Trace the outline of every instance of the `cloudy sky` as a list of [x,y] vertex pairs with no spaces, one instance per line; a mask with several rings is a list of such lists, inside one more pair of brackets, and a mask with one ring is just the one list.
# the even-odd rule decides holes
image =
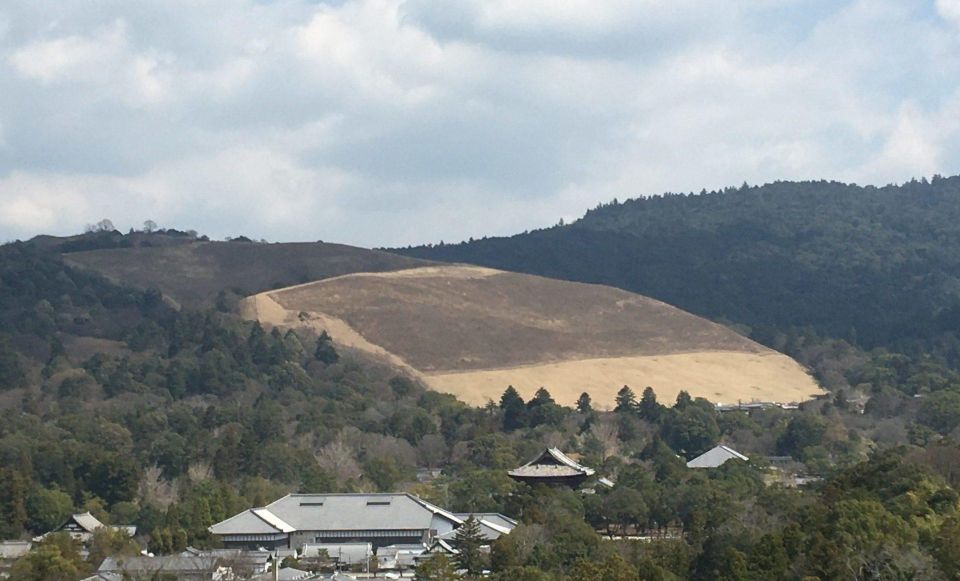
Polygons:
[[330,240],[373,247],[512,233],[576,217],[600,201],[671,191],[690,191],[782,179],[824,178],[875,184],[960,172],[960,0],[431,0],[252,1],[242,0],[6,0],[0,4],[0,242],[42,233],[72,233],[104,217],[124,230],[151,218],[161,225],[205,232],[216,238],[241,234],[272,240]]

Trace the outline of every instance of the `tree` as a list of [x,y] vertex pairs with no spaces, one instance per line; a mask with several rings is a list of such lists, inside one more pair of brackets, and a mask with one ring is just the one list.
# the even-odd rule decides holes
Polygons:
[[483,570],[483,556],[480,550],[484,542],[479,521],[470,515],[457,530],[454,539],[454,544],[458,552],[455,557],[455,561],[460,569],[465,570],[470,575],[479,575]]
[[629,386],[625,385],[618,391],[615,402],[615,412],[635,412],[637,403],[635,394]]
[[946,390],[927,395],[922,402],[918,414],[918,421],[942,434],[947,434],[960,425],[960,391]]
[[385,492],[393,490],[397,483],[403,480],[404,474],[398,466],[396,461],[391,457],[379,457],[375,456],[367,459],[363,465],[363,473],[376,487],[378,491]]
[[592,407],[592,399],[588,393],[584,392],[579,397],[576,404],[576,408],[579,413],[589,415],[594,411]]
[[808,447],[820,445],[827,428],[826,423],[822,418],[808,414],[802,414],[791,419],[785,431],[777,440],[777,449],[780,454],[789,455],[801,460],[805,459],[803,451]]
[[415,577],[415,581],[456,581],[460,579],[457,573],[453,563],[445,554],[440,553],[434,555],[420,563],[416,568]]
[[23,386],[25,379],[25,373],[21,364],[18,354],[13,348],[9,340],[0,335],[0,391],[17,388]]
[[640,416],[650,422],[656,422],[660,419],[661,413],[661,407],[657,400],[655,392],[652,387],[649,386],[644,389],[638,408]]
[[45,543],[40,546],[15,562],[10,572],[11,578],[23,581],[48,581],[66,579],[75,579],[80,577],[81,571],[77,562],[63,554],[60,545]]
[[334,346],[332,339],[325,329],[317,339],[314,354],[315,359],[327,365],[331,365],[339,361],[339,355]]
[[89,545],[89,563],[98,564],[105,558],[109,556],[137,556],[140,552],[140,547],[124,530],[118,530],[107,527],[103,527],[95,531]]
[[548,390],[542,387],[537,390],[534,396],[526,405],[527,410],[527,422],[529,427],[536,427],[540,425],[557,425],[563,420],[563,410],[554,400]]
[[693,401],[689,393],[685,390],[681,390],[678,394],[675,403],[674,408],[679,411],[683,411],[685,409],[693,403]]
[[503,430],[512,431],[520,428],[526,426],[526,405],[516,389],[511,384],[503,393],[500,399],[500,408],[503,414]]
[[55,489],[37,488],[30,495],[27,501],[27,525],[30,530],[38,534],[50,531],[65,521],[73,511],[73,502],[70,496],[62,491]]
[[105,218],[96,223],[93,227],[93,230],[97,232],[113,232],[115,229],[115,227],[111,220]]
[[0,467],[0,538],[15,538],[20,535],[27,520],[26,500],[28,487],[27,479],[17,470],[11,467]]
[[721,435],[713,412],[709,412],[698,406],[688,405],[679,413],[671,413],[665,420],[661,431],[665,440],[674,450],[685,453],[689,456],[695,456],[703,453],[716,445]]
[[156,222],[149,220],[144,221],[143,226],[143,231],[146,233],[152,233],[157,230],[158,226]]

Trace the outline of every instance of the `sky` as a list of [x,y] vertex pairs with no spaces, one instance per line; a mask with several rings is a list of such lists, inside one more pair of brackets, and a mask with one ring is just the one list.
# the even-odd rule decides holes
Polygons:
[[829,179],[877,185],[960,172],[960,0],[456,0],[249,1],[245,0],[6,0],[0,4],[0,241],[77,232],[106,217],[123,231],[146,221],[221,238],[240,235],[273,241],[321,240],[368,246],[394,246],[514,233],[574,219],[601,202],[666,192],[682,192],[791,179]]

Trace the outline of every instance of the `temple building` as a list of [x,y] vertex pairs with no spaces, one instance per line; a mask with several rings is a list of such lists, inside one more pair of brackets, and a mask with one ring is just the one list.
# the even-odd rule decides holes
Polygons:
[[516,469],[509,471],[508,475],[515,480],[533,485],[539,483],[553,485],[562,485],[577,488],[589,477],[595,475],[595,470],[581,465],[556,448],[548,448],[535,459]]
[[[227,548],[275,550],[281,548],[298,549],[318,544],[332,556],[338,552],[356,551],[359,545],[374,551],[393,545],[414,545],[429,546],[437,538],[451,538],[469,516],[452,513],[410,494],[400,493],[374,493],[370,494],[290,494],[263,507],[249,509],[210,527],[209,531]],[[518,523],[500,514],[476,515],[485,538],[494,539],[511,531]]]

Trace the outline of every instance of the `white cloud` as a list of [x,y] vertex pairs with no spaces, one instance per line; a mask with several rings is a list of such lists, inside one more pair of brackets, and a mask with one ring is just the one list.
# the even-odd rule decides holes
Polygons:
[[951,22],[960,26],[960,0],[936,0],[935,5],[937,10],[941,17]]
[[612,198],[786,179],[843,178],[871,184],[906,180],[916,175],[957,171],[960,153],[960,34],[942,21],[960,24],[958,0],[938,0],[933,11],[894,0],[730,2],[592,0],[526,1],[346,0],[334,2],[228,0],[96,3],[73,0],[13,0],[0,9],[0,239],[74,231],[105,216],[130,227],[147,218],[220,236],[241,234],[282,240],[319,238],[369,245],[401,244],[507,233],[550,224]]

